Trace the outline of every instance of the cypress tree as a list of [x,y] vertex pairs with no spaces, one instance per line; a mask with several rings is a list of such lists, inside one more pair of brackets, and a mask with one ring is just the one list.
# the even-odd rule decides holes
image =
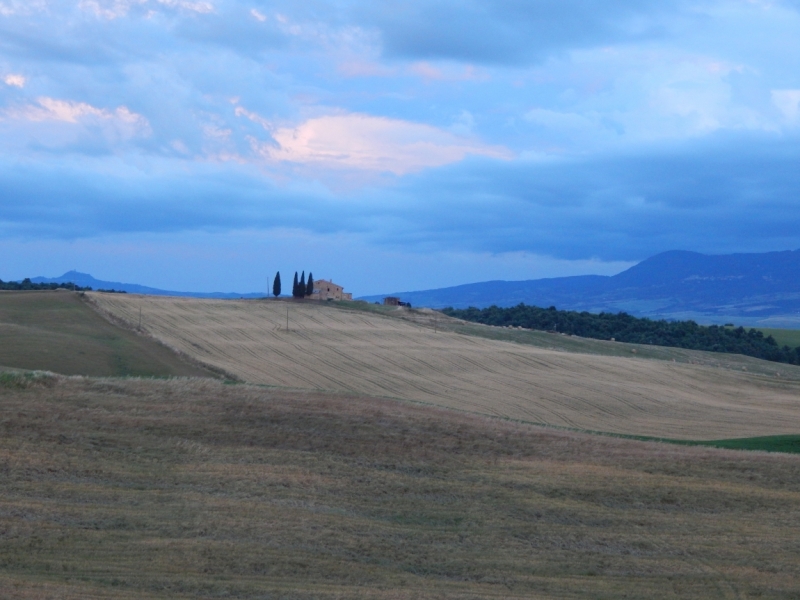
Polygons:
[[272,287],[273,295],[277,298],[281,293],[281,285],[280,272],[277,272],[273,282],[273,289]]
[[313,293],[314,289],[314,283],[313,279],[312,274],[313,273],[309,272],[308,280],[306,286],[306,296],[309,296]]
[[306,294],[305,273],[303,269],[298,284],[298,298],[304,298]]
[[298,280],[298,276],[296,272],[295,272],[294,276],[293,285],[292,296],[296,298],[298,297],[298,287],[299,289]]

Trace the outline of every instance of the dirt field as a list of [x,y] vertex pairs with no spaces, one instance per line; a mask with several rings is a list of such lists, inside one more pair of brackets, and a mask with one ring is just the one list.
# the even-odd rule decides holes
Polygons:
[[[141,309],[143,329],[168,345],[249,382],[293,388],[338,391],[411,400],[524,421],[589,430],[683,439],[714,439],[799,433],[800,429],[800,383],[796,367],[761,363],[769,374],[627,357],[569,353],[447,332],[434,332],[431,328],[376,314],[346,310],[324,305],[270,301],[223,301],[97,294],[91,295],[102,309],[135,324]],[[289,330],[285,325],[289,308]]]
[[0,598],[44,600],[207,598],[382,599],[531,598],[551,599],[760,598],[795,600],[800,585],[800,456],[721,450],[642,442],[546,429],[395,401],[224,384],[210,379],[150,381],[47,377],[35,380],[0,378]]
[[116,376],[211,376],[210,372],[181,359],[173,352],[152,340],[111,324],[88,306],[78,294],[64,291],[0,291],[0,367],[35,370],[46,370],[69,375]]

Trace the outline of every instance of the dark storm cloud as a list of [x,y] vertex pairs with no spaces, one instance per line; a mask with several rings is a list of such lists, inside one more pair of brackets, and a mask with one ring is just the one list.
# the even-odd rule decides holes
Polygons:
[[421,243],[435,237],[444,245],[459,244],[473,250],[498,252],[524,250],[572,259],[594,256],[608,260],[634,260],[666,249],[683,248],[713,252],[753,251],[800,246],[800,169],[800,146],[796,137],[742,136],[720,136],[705,143],[643,153],[554,164],[473,162],[422,175],[401,190],[405,197],[426,199],[417,203],[415,227],[396,233],[399,241]]
[[213,167],[194,167],[193,175],[151,176],[144,173],[112,177],[71,169],[59,172],[40,167],[23,169],[7,163],[0,174],[0,219],[6,233],[74,238],[112,232],[158,232],[282,227],[299,228],[318,233],[365,233],[378,243],[407,248],[491,252],[525,251],[569,259],[635,260],[664,250],[680,248],[712,252],[752,251],[800,247],[800,169],[800,145],[797,138],[760,135],[719,136],[704,143],[618,156],[546,164],[522,161],[473,160],[405,179],[395,187],[354,192],[349,198],[333,196],[321,188],[287,189],[272,184],[255,173],[232,172]]
[[127,233],[136,232],[163,233],[204,230],[225,231],[251,227],[262,228],[289,226],[299,222],[312,230],[326,231],[325,215],[318,208],[327,201],[325,193],[280,189],[253,175],[213,166],[191,167],[191,173],[178,167],[174,173],[123,172],[112,175],[103,167],[93,170],[72,165],[55,168],[45,165],[19,165],[4,163],[0,168],[0,227],[9,235],[72,239],[110,233]]

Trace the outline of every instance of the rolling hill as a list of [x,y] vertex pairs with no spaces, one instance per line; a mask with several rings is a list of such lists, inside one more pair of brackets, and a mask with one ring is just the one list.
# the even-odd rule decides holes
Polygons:
[[[223,301],[88,293],[101,309],[119,318],[135,324],[141,311],[143,329],[167,345],[248,382],[280,387],[388,397],[529,422],[577,429],[683,439],[713,439],[798,433],[800,426],[797,399],[800,395],[800,367],[709,353],[643,347],[519,331],[540,345],[498,339],[506,330],[478,325],[462,330],[432,313],[404,311],[372,312],[309,302],[273,301]],[[417,322],[392,317],[415,314]]]
[[755,598],[796,599],[800,573],[797,527],[800,513],[800,456],[650,443],[541,428],[430,407],[354,395],[310,393],[200,379],[136,380],[49,377],[11,388],[13,380],[0,378],[3,413],[0,425],[0,597],[33,600],[163,600],[208,598],[327,600],[418,600],[615,598],[642,599]]
[[[654,318],[691,319],[706,323],[724,323],[730,321],[744,325],[800,328],[800,250],[755,254],[705,255],[693,252],[671,251],[654,256],[614,276],[582,276],[522,281],[492,281],[432,290],[392,293],[417,306],[440,308],[451,306],[455,308],[498,306],[512,306],[522,303],[545,307],[553,305],[560,309],[596,312],[627,312],[634,315]],[[384,296],[369,296],[362,299],[369,301],[380,301]]]
[[31,283],[73,283],[81,287],[90,287],[94,290],[100,289],[122,291],[128,293],[185,297],[230,299],[237,298],[253,298],[264,297],[266,293],[257,292],[243,293],[211,292],[213,293],[172,291],[145,286],[137,284],[99,280],[88,274],[72,270],[56,278],[37,277],[31,278]]
[[[101,341],[115,351],[126,334],[169,354],[151,336],[252,384],[201,377],[161,379],[71,377],[42,373],[0,371],[0,540],[0,598],[322,598],[649,598],[795,598],[800,574],[796,534],[800,504],[800,456],[661,443],[563,430],[571,428],[698,439],[797,432],[800,369],[742,357],[608,342],[462,322],[425,310],[395,309],[360,303],[337,304],[267,300],[217,300],[61,291],[2,293],[3,321],[17,326],[0,346],[12,358],[26,343],[32,362],[81,357],[86,341]],[[764,449],[762,440],[727,440],[733,447]],[[786,435],[769,448],[781,452],[798,436]],[[149,336],[139,337],[119,324],[139,325]],[[542,428],[525,420],[562,426]]]

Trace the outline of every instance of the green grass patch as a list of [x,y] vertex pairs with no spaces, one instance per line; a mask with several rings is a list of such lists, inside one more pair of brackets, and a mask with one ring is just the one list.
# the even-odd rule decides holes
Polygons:
[[673,444],[691,446],[703,446],[739,450],[791,453],[800,453],[800,434],[738,438],[715,440],[688,440],[619,434],[611,434],[599,432],[585,432],[589,433],[597,433],[614,437],[643,441],[655,441]]
[[745,450],[758,450],[770,452],[800,453],[800,435],[781,435],[779,436],[772,436],[719,440],[704,442],[694,442],[695,444],[722,448]]
[[771,335],[781,347],[786,346],[793,348],[800,346],[800,330],[792,329],[764,328],[756,328],[763,333],[765,337]]
[[509,419],[509,421],[564,431],[648,442],[657,442],[688,446],[701,446],[740,450],[791,453],[800,454],[800,434],[796,434],[713,440],[685,440],[679,439],[606,432],[602,431],[567,427],[558,427],[543,423]]
[[50,386],[54,384],[57,379],[51,373],[36,371],[30,372],[4,371],[0,373],[0,388],[23,389],[39,385],[46,386]]
[[88,305],[79,294],[65,291],[46,291],[12,292],[0,292],[0,365],[31,371],[49,371],[66,375],[163,377],[176,376],[208,376],[210,373],[185,361],[174,352],[153,340],[116,326],[103,318]]
[[791,453],[800,453],[800,434],[795,434],[712,440],[688,440],[607,432],[568,427],[559,427],[543,423],[509,419],[509,421],[564,431],[639,441],[665,443],[688,446],[703,446],[739,450]]

